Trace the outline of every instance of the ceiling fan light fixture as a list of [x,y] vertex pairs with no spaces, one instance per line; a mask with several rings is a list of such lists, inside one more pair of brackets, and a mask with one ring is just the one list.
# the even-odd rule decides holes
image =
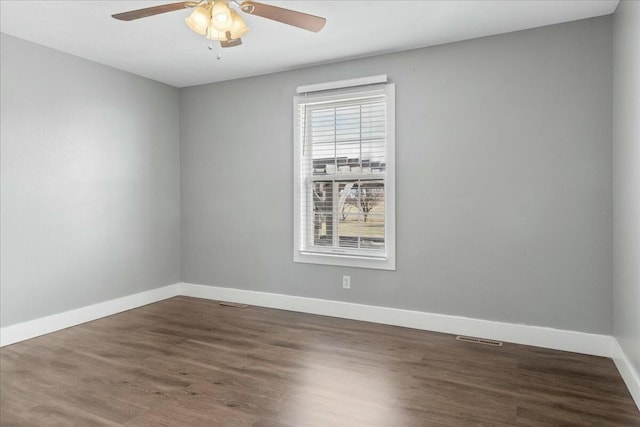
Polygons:
[[187,8],[194,8],[190,16],[185,19],[186,24],[191,30],[212,40],[220,41],[221,47],[232,47],[242,44],[242,36],[249,31],[244,19],[229,5],[231,1],[244,12],[253,15],[276,21],[310,31],[317,32],[323,28],[326,22],[325,18],[324,18],[251,0],[190,0],[139,9],[111,15],[115,20],[130,21],[175,11]]
[[215,28],[215,30],[223,32],[227,31],[233,26],[233,21],[231,13],[231,9],[227,5],[226,1],[222,0],[214,2],[211,12],[211,26]]
[[211,21],[211,10],[207,4],[196,7],[189,17],[185,18],[186,23],[190,29],[198,34],[202,35],[206,35]]

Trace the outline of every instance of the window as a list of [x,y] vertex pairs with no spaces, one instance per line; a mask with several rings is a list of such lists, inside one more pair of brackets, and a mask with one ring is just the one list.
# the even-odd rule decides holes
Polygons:
[[[361,85],[360,80],[319,85],[333,87],[349,82],[353,87],[311,92],[307,86],[304,94],[296,96],[294,102],[294,144],[294,261],[311,263],[395,270],[394,111],[394,85],[388,83]],[[378,76],[372,79],[381,80],[387,76]]]

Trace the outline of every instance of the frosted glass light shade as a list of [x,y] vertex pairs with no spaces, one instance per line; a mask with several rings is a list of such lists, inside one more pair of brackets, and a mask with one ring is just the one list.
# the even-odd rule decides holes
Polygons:
[[[233,9],[230,9],[230,14],[232,18],[232,24],[230,28],[226,31],[218,31],[214,26],[210,26],[207,32],[206,37],[211,40],[221,41],[225,41],[234,40],[242,37],[249,30],[245,22],[241,16],[236,13]],[[228,36],[227,31],[230,37],[226,37]]]
[[211,12],[211,26],[215,28],[215,30],[222,32],[228,31],[231,27],[233,23],[231,12],[230,8],[227,6],[226,1],[222,0],[214,2]]
[[185,21],[189,28],[195,32],[201,35],[206,35],[211,21],[211,11],[207,5],[203,5],[198,7],[193,11],[189,17],[185,18]]
[[231,39],[237,39],[241,37],[250,30],[249,29],[246,24],[242,17],[231,8],[232,24],[230,31],[231,35]]
[[218,31],[211,27],[210,27],[206,34],[206,37],[211,40],[220,41],[227,41],[226,33]]

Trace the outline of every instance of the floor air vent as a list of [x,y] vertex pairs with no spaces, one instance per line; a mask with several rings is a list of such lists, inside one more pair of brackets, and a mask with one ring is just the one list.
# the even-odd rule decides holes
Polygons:
[[503,345],[503,343],[499,341],[481,338],[472,337],[464,336],[456,336],[456,340],[466,342],[487,345],[494,346],[498,346],[498,347]]
[[218,305],[231,307],[238,308],[245,308],[249,306],[246,304],[238,303],[223,301],[218,303],[220,304]]

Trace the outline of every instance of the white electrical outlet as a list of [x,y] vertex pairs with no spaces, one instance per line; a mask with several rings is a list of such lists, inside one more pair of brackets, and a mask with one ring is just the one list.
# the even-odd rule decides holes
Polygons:
[[350,289],[350,276],[343,276],[343,278],[342,285],[344,289]]

